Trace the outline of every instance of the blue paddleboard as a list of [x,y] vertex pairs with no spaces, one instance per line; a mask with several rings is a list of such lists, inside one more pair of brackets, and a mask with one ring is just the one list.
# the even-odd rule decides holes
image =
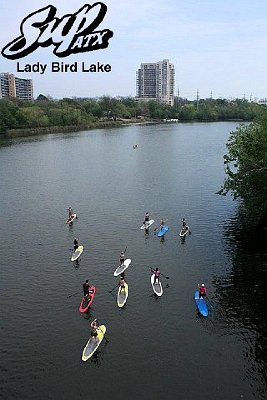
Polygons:
[[165,233],[170,229],[166,226],[165,226],[161,228],[157,235],[159,237],[161,237],[165,235]]
[[206,302],[204,298],[199,298],[199,291],[195,291],[194,296],[196,304],[197,307],[200,314],[205,317],[208,316],[208,308]]

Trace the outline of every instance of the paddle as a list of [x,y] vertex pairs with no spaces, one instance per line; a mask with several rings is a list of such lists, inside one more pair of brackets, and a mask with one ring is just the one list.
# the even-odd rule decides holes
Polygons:
[[206,295],[205,297],[207,300],[210,308],[213,309],[215,308],[214,302]]
[[189,227],[188,225],[184,228],[186,228],[187,231],[188,229],[188,234],[191,235],[191,232]]
[[160,225],[154,229],[154,232],[160,228],[162,226]]
[[76,292],[68,296],[68,298],[69,298],[81,292],[79,291],[77,292]]
[[119,286],[119,284],[117,284],[113,289],[108,292],[111,293],[115,288]]
[[169,279],[169,277],[164,275],[160,272],[161,275],[167,279]]
[[[161,275],[167,279],[170,279],[168,278],[170,277],[166,276],[160,272],[160,276]],[[152,268],[150,267],[151,272],[153,272],[154,273]]]

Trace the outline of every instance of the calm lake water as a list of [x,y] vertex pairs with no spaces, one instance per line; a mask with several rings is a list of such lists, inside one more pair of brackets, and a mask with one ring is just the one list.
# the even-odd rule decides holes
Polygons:
[[[267,341],[265,294],[266,286],[266,239],[258,232],[247,233],[241,228],[238,204],[229,196],[223,197],[216,195],[224,179],[223,157],[230,131],[235,130],[237,123],[191,124],[138,125],[119,128],[6,140],[0,141],[0,197],[1,211],[0,272],[1,276],[0,297],[1,304],[0,343],[0,397],[6,400],[23,399],[58,399],[71,400],[91,398],[125,400],[156,400],[174,398],[181,400],[194,400],[199,397],[207,400],[266,399]],[[118,265],[119,252],[127,247],[126,255],[133,260],[125,275],[129,286],[129,297],[123,310],[116,306],[116,290],[109,292],[118,282],[113,273]],[[90,321],[94,318],[106,326],[108,343],[102,343],[94,358],[85,363],[81,362],[81,354],[90,334]],[[85,318],[78,309],[82,295],[81,286],[86,278],[97,287],[97,293],[89,314]],[[203,282],[207,285],[209,298],[209,316],[204,319],[198,316],[193,297],[197,284]],[[165,292],[161,298],[154,297],[150,283],[150,267],[157,267],[170,279],[161,278]],[[75,236],[85,248],[78,267],[70,261],[71,250]],[[163,242],[153,234],[161,218],[167,219],[169,230]],[[182,243],[179,236],[180,223],[185,216],[193,233]],[[147,237],[140,228],[147,210],[155,220]],[[79,216],[71,228],[65,224],[68,206],[72,206]],[[137,142],[140,148],[132,150]]]

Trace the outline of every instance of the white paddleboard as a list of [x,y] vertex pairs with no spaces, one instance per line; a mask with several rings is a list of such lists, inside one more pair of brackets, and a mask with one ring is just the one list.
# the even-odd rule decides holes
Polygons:
[[78,248],[73,254],[71,258],[71,261],[74,261],[78,259],[81,255],[83,251],[83,247],[82,245],[78,247]]
[[151,283],[154,293],[158,296],[162,296],[163,292],[163,290],[162,285],[160,281],[156,281],[155,285],[154,282],[155,274],[152,274],[151,277]]
[[77,218],[77,214],[75,212],[74,215],[73,213],[69,219],[68,217],[68,221],[67,219],[66,224],[70,224],[69,225]]
[[182,228],[179,235],[181,236],[179,237],[185,237],[189,232],[189,226],[184,227],[186,228]]
[[146,223],[142,225],[140,229],[148,229],[154,222],[154,221],[152,218],[151,220],[144,222]]
[[114,276],[118,276],[119,275],[126,270],[129,266],[131,262],[131,259],[126,259],[123,264],[118,267],[114,272]]

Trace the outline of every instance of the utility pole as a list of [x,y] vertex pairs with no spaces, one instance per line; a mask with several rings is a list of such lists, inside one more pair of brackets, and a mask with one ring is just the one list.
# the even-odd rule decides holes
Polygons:
[[179,106],[179,103],[180,91],[178,87],[177,92],[177,106]]
[[199,90],[197,89],[196,97],[197,105],[197,111],[199,107]]
[[210,99],[213,99],[213,91],[211,89],[210,94]]

